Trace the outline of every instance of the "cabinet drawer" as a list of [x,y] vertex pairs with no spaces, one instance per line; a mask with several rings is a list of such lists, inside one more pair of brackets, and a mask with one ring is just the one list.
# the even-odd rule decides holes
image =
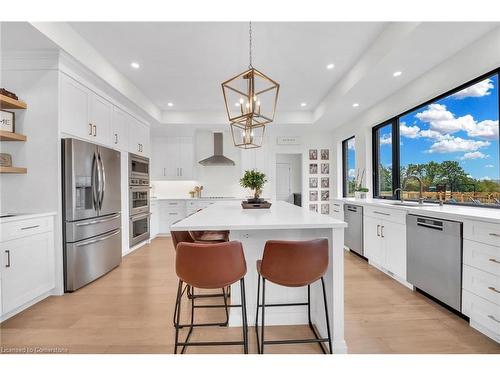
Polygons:
[[45,217],[9,222],[1,224],[0,237],[0,241],[3,242],[8,241],[13,239],[25,237],[40,233],[48,232],[53,230],[53,216]]
[[463,290],[462,313],[467,316],[473,321],[479,324],[493,333],[497,337],[493,337],[498,341],[500,338],[500,306],[492,303],[466,290]]
[[495,304],[500,305],[500,277],[477,269],[466,265],[463,265],[463,288]]
[[389,209],[382,207],[364,206],[364,215],[371,217],[388,221],[400,224],[406,224],[406,211],[401,210]]
[[500,275],[500,247],[497,247],[480,243],[466,239],[463,242],[463,263],[465,264],[496,275]]
[[498,224],[489,223],[476,221],[464,221],[464,238],[475,241],[495,246],[500,247],[500,225]]

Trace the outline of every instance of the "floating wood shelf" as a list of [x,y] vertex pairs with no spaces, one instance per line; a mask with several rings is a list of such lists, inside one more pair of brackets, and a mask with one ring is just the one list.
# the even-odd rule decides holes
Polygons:
[[26,136],[22,134],[5,131],[0,130],[0,141],[26,141],[27,137]]
[[7,96],[0,94],[0,108],[3,109],[26,109],[28,105],[24,102],[19,100],[16,100]]
[[19,167],[6,167],[0,166],[0,173],[19,174],[26,174],[27,172],[27,168]]

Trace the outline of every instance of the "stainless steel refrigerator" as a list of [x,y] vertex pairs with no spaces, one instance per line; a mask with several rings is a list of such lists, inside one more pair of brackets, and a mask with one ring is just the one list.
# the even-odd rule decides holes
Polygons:
[[76,139],[62,139],[63,183],[63,215],[64,267],[65,291],[74,291],[107,273],[121,263],[121,203],[120,152]]

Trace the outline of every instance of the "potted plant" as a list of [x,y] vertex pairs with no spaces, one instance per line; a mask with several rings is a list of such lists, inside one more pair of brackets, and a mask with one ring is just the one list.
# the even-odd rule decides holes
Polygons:
[[363,169],[360,177],[359,174],[359,169],[356,175],[354,194],[356,199],[366,199],[367,195],[366,194],[369,190],[368,188],[364,186],[363,182],[365,173],[365,169]]
[[245,188],[253,189],[254,199],[248,199],[248,203],[258,203],[263,201],[260,197],[264,185],[267,181],[265,174],[256,170],[246,170],[243,177],[240,180],[240,185]]

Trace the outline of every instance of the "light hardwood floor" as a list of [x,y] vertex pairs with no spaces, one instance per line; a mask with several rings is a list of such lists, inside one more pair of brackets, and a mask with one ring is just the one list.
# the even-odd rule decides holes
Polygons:
[[[50,297],[19,314],[0,325],[0,348],[42,348],[46,350],[56,349],[72,353],[173,353],[174,332],[172,320],[177,281],[174,269],[174,251],[169,238],[159,238],[124,258],[121,266],[100,279],[76,292],[59,297]],[[404,287],[371,266],[357,256],[345,253],[345,305],[346,339],[350,353],[500,353],[500,345],[469,327],[468,323],[423,296]],[[241,328],[196,328],[192,336],[192,340],[240,340]],[[310,333],[307,326],[293,327],[268,327],[265,334],[269,338],[308,337]],[[303,345],[286,345],[265,347],[267,353],[320,353],[317,344]],[[241,353],[241,347],[193,347],[188,349],[188,353]],[[223,311],[210,310],[199,313],[200,320],[223,319]],[[254,330],[250,327],[250,351],[255,354],[256,350]]]

